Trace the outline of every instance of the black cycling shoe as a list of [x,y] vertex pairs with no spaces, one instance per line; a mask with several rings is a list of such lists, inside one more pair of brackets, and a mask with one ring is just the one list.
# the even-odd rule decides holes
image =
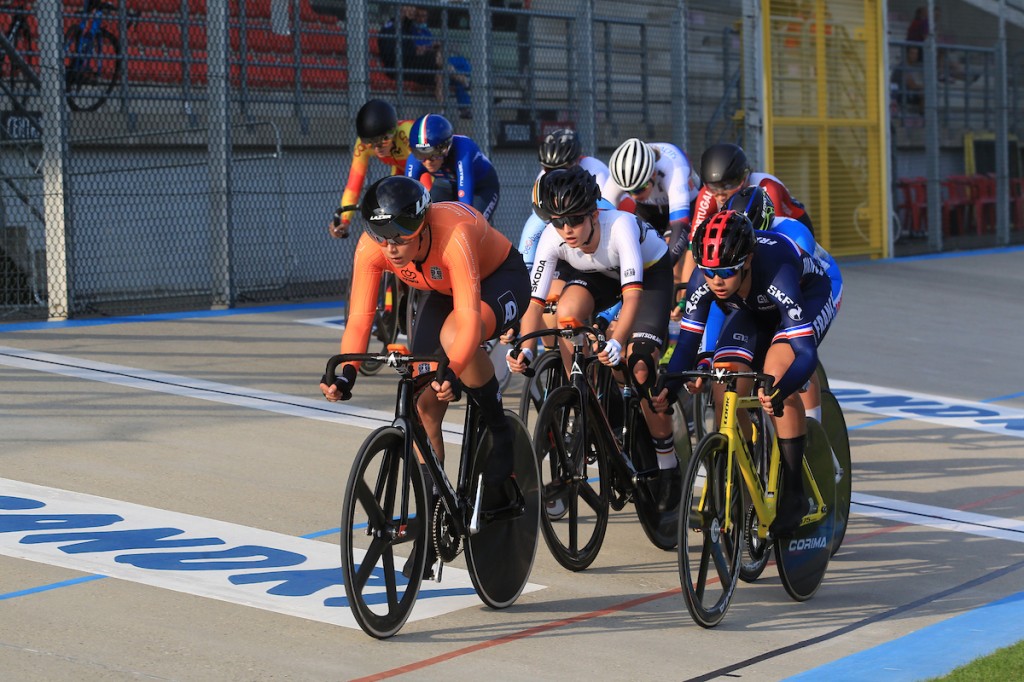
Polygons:
[[[428,580],[434,578],[434,565],[437,561],[437,556],[432,542],[428,542],[427,551],[427,560],[424,566],[423,579]],[[402,574],[406,579],[410,578],[413,572],[417,555],[415,551],[407,560],[402,570]]]
[[661,469],[656,480],[656,502],[658,511],[663,512],[674,509],[679,505],[681,494],[681,476],[678,468]]
[[769,525],[769,531],[772,536],[779,538],[789,538],[799,529],[802,519],[809,512],[810,503],[805,494],[801,491],[797,493],[786,494],[781,498],[775,520]]

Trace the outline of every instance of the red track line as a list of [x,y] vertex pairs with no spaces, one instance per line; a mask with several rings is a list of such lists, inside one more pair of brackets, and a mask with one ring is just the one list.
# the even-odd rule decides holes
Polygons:
[[[680,594],[683,589],[680,587],[628,601],[603,609],[556,621],[524,630],[517,633],[482,642],[427,659],[352,680],[351,682],[369,682],[386,679],[419,670],[466,655],[552,630],[625,610],[645,603]],[[882,528],[875,531],[847,537],[843,544],[855,543],[915,525],[908,523],[901,523]],[[962,511],[1003,499],[1024,494],[1024,489],[1018,489],[973,502],[958,508]]]
[[350,681],[353,682],[368,682],[385,679],[412,672],[465,655],[511,642],[558,628],[563,627],[632,608],[645,603],[661,599],[681,593],[681,588],[674,589],[641,597],[596,611],[556,621],[524,630],[513,634],[482,642],[437,656]]

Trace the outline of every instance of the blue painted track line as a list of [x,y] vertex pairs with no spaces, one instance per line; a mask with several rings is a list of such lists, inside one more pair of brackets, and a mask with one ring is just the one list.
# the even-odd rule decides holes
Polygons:
[[808,682],[826,679],[830,682],[860,682],[867,679],[878,679],[887,682],[913,682],[943,675],[962,665],[1024,639],[1024,593],[1019,593],[914,632],[900,638],[788,678],[792,681]]

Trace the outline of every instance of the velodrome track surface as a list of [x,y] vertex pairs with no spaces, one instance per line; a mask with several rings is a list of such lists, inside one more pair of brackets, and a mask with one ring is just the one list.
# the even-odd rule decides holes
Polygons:
[[997,646],[1024,639],[1024,389],[1022,359],[1024,269],[1019,248],[846,265],[843,307],[822,348],[823,362],[844,405],[853,451],[855,503],[847,538],[813,600],[792,603],[771,566],[756,584],[741,584],[723,624],[711,631],[693,625],[680,596],[675,554],[659,551],[646,540],[629,507],[613,516],[601,554],[591,568],[577,575],[559,568],[541,541],[529,591],[510,610],[491,611],[476,598],[459,562],[446,570],[443,583],[426,583],[412,619],[394,639],[378,643],[353,625],[340,583],[336,529],[348,467],[365,435],[392,409],[394,382],[385,369],[376,379],[359,378],[353,402],[334,406],[320,399],[316,381],[337,345],[338,329],[308,321],[339,316],[340,305],[310,305],[61,324],[0,324],[0,678],[23,680],[173,680],[510,679],[745,679],[914,680],[940,674]]

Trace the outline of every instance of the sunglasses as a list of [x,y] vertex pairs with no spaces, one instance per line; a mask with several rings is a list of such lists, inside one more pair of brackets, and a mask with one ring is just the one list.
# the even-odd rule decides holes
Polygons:
[[390,238],[384,238],[367,229],[366,232],[377,244],[382,246],[388,244],[395,246],[403,246],[412,242],[418,235],[414,235],[409,237],[404,237],[398,236]]
[[451,146],[451,142],[433,147],[421,147],[412,149],[412,154],[418,159],[422,161],[434,159],[443,159],[447,154]]
[[710,182],[706,183],[706,187],[712,192],[715,193],[730,192],[741,187],[743,183],[743,180],[737,180],[729,182]]
[[642,193],[646,191],[652,184],[652,180],[648,180],[645,184],[635,189],[629,191],[629,194],[633,195],[637,195]]
[[390,131],[390,132],[370,138],[363,139],[363,142],[370,147],[379,147],[391,142],[394,136],[394,131]]
[[549,222],[557,229],[561,229],[565,227],[576,227],[583,223],[584,221],[590,214],[577,214],[579,215],[561,216],[552,216]]
[[746,259],[732,266],[713,268],[700,267],[700,269],[705,276],[710,279],[714,279],[716,277],[720,277],[724,280],[736,276],[743,268]]

